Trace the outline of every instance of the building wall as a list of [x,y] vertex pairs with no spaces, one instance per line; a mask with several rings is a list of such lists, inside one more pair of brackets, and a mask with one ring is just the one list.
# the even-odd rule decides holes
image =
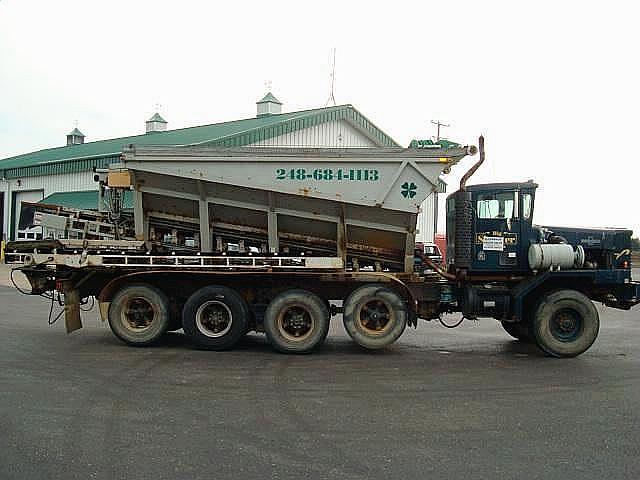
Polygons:
[[437,216],[437,193],[433,193],[422,203],[420,212],[417,219],[417,229],[416,242],[433,242],[435,237]]
[[[376,147],[375,143],[363,133],[344,120],[340,120],[315,126],[256,143],[251,146],[310,147],[339,148]],[[12,192],[17,191],[43,190],[44,197],[56,192],[68,192],[88,190],[98,187],[93,179],[94,173],[90,171],[57,175],[27,177],[20,179],[20,187],[16,179],[5,181],[0,180],[0,191],[5,192],[4,199],[5,205],[3,223],[5,235],[8,240],[11,230],[11,213],[13,209],[11,204]],[[433,194],[423,203],[416,227],[418,231],[417,241],[433,242],[435,232],[435,223],[437,215],[437,194]]]
[[362,133],[347,122],[342,120],[325,123],[289,133],[284,135],[261,141],[250,146],[275,146],[294,147],[342,148],[373,147],[377,145]]
[[22,192],[38,190],[42,190],[44,197],[56,192],[67,192],[87,190],[97,188],[97,184],[93,181],[94,173],[91,171],[55,175],[27,177],[18,179],[4,180],[0,181],[0,191],[4,192],[4,208],[3,229],[6,239],[10,239],[13,206],[11,203],[14,192]]

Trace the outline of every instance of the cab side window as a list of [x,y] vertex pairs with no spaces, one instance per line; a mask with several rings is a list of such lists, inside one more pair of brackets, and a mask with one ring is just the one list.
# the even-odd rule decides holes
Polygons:
[[526,220],[530,219],[532,215],[532,195],[528,193],[524,193],[521,195],[522,199],[522,218]]

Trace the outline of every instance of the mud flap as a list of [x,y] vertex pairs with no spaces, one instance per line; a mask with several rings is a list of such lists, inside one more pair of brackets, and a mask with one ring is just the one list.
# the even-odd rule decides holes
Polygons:
[[79,290],[75,289],[70,289],[64,291],[65,327],[66,325],[67,334],[82,328],[82,323],[80,315],[80,303]]
[[108,321],[108,313],[111,302],[99,302],[99,308],[101,319],[103,322]]

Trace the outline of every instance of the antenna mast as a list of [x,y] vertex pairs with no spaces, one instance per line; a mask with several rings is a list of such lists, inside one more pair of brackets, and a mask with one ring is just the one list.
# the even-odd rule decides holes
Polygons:
[[440,120],[431,120],[431,123],[437,126],[437,132],[436,139],[436,143],[439,142],[440,138],[440,128],[443,127],[451,127],[449,126],[451,125],[442,123]]
[[332,68],[330,76],[330,94],[325,106],[327,106],[330,104],[334,106],[336,105],[336,102],[334,94],[335,78],[336,53],[336,47],[333,50],[333,55]]

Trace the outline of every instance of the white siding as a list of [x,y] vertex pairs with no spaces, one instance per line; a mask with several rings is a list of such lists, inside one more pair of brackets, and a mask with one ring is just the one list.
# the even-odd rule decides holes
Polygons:
[[280,114],[282,109],[281,105],[271,102],[266,102],[262,103],[257,103],[257,116],[268,114]]
[[17,239],[31,240],[36,239],[36,234],[41,234],[41,227],[36,227],[24,230],[19,230],[20,210],[20,206],[22,202],[37,202],[43,199],[42,190],[30,190],[26,191],[18,191],[15,200],[17,211],[13,223]]
[[255,143],[250,146],[274,146],[334,148],[341,147],[347,148],[364,147],[374,147],[377,145],[362,133],[347,122],[342,120],[325,123]]
[[21,187],[16,187],[16,180],[10,180],[11,187],[11,191],[43,189],[45,197],[52,193],[59,192],[67,192],[97,189],[97,184],[93,181],[94,174],[91,170],[83,172],[55,175],[27,177],[21,179]]
[[437,194],[433,193],[426,199],[421,206],[421,210],[417,219],[417,227],[418,232],[416,236],[416,242],[433,242],[435,237],[435,226],[437,211]]
[[5,205],[3,223],[3,230],[8,240],[10,235],[11,215],[13,208],[11,201],[14,192],[18,192],[39,190],[43,191],[44,197],[56,192],[61,192],[84,191],[93,189],[97,189],[97,184],[93,181],[94,173],[90,171],[57,175],[28,177],[20,178],[20,184],[18,187],[18,179],[12,179],[0,182],[0,188],[5,194]]

